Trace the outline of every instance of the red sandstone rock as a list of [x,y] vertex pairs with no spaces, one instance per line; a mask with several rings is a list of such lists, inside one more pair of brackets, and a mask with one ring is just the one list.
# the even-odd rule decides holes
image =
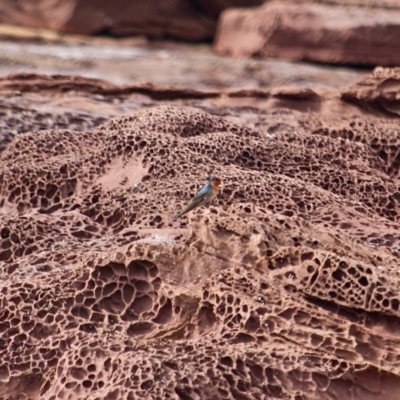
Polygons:
[[384,68],[378,67],[369,75],[363,80],[348,88],[342,92],[342,98],[360,105],[370,110],[376,110],[383,109],[396,116],[400,116],[400,68]]
[[242,9],[228,9],[221,16],[215,42],[215,49],[220,53],[238,56],[250,56],[255,55],[269,57],[275,57],[293,60],[305,60],[329,63],[346,64],[391,66],[400,64],[400,9],[391,10],[317,4],[294,4],[283,2],[272,2],[258,8],[248,10]]
[[[276,110],[270,115],[253,111],[257,127],[243,123],[251,109],[236,109],[237,122],[231,122],[229,112],[224,118],[190,107],[162,105],[119,117],[97,126],[37,131],[41,117],[21,112],[20,120],[33,122],[30,132],[17,136],[0,154],[0,332],[0,397],[41,399],[112,398],[201,398],[208,399],[317,398],[321,400],[363,398],[393,400],[400,389],[400,371],[393,361],[399,356],[398,321],[400,314],[399,300],[400,210],[397,182],[400,166],[394,157],[383,157],[399,145],[400,135],[398,124],[382,120],[325,116]],[[173,215],[188,200],[210,170],[223,178],[222,192],[209,207],[197,210],[177,223],[172,221]],[[289,88],[274,93],[277,98],[318,100],[313,91],[300,92]],[[78,86],[90,96],[94,85],[105,88],[104,81]],[[53,94],[58,84],[63,92],[66,80],[53,80]],[[281,113],[284,124],[269,125]],[[37,89],[40,76],[34,77]]]
[[227,7],[244,5],[248,6],[261,4],[263,0],[253,0],[249,1],[237,0],[222,1],[222,0],[207,1],[207,5],[202,2],[197,4],[188,0],[158,0],[154,1],[144,0],[127,1],[89,0],[80,1],[76,0],[57,1],[47,0],[34,1],[28,0],[21,0],[17,2],[9,0],[2,0],[0,4],[0,22],[31,27],[52,29],[57,31],[84,34],[95,34],[103,31],[116,36],[123,36],[141,34],[153,37],[171,37],[188,40],[201,40],[213,38],[216,26],[216,21],[220,12]]
[[[353,115],[356,106],[340,99],[338,90],[329,89],[344,112],[332,113],[332,98],[314,84],[307,88],[291,85],[266,89],[193,90],[137,84],[119,86],[107,81],[78,77],[19,74],[0,79],[0,398],[41,400],[68,399],[240,399],[397,400],[400,389],[400,293],[400,234],[400,131],[398,119],[375,118],[376,109]],[[398,69],[377,70],[353,88],[359,98],[396,98]],[[221,194],[210,204],[175,222],[172,216],[189,200],[211,171],[223,179]],[[1,135],[16,131],[16,137],[4,145]]]

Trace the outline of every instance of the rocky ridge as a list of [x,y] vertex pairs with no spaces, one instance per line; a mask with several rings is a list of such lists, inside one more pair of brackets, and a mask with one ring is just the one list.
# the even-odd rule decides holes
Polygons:
[[[399,126],[397,112],[396,69],[376,69],[371,75],[345,89],[327,91],[316,88],[277,88],[261,91],[189,90],[141,85],[120,85],[79,77],[56,77],[28,74],[1,79],[3,124],[0,160],[0,398],[57,399],[205,399],[396,399],[399,388],[399,228]],[[203,183],[210,172],[222,177],[222,192],[209,207],[202,208],[175,222],[171,219]],[[335,102],[335,107],[307,107]],[[29,108],[24,105],[30,101],[43,106]]]

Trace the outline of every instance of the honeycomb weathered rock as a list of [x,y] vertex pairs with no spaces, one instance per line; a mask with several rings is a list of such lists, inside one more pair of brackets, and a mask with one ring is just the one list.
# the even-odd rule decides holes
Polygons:
[[[269,132],[260,124],[252,127],[193,108],[167,105],[146,108],[128,116],[118,117],[90,130],[59,129],[27,132],[14,138],[0,154],[0,397],[40,399],[265,399],[394,399],[400,388],[399,338],[399,243],[398,124],[377,119],[363,120],[287,112],[289,124]],[[172,217],[212,172],[223,179],[222,191],[210,206],[194,211],[175,223]]]

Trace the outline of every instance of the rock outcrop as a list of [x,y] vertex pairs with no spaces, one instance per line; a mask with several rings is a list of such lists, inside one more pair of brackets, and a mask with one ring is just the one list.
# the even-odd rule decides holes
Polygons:
[[391,9],[353,6],[349,4],[334,5],[330,4],[319,4],[306,2],[300,3],[280,2],[269,2],[260,7],[251,9],[227,9],[221,16],[215,42],[215,48],[218,52],[235,56],[257,56],[281,58],[291,60],[303,60],[326,63],[357,65],[396,66],[400,64],[400,30],[400,7]]
[[[23,394],[30,399],[93,399],[97,398],[146,399],[247,399],[275,397],[287,399],[395,399],[400,388],[399,340],[400,302],[399,294],[400,218],[398,175],[400,170],[398,159],[400,132],[397,122],[281,111],[286,124],[271,125],[263,113],[256,114],[257,127],[188,107],[166,105],[151,107],[83,129],[32,130],[13,139],[0,154],[0,305],[0,397],[14,399]],[[223,179],[222,192],[210,206],[198,210],[175,222],[171,217],[193,194],[211,171]]]
[[[400,265],[400,129],[397,105],[400,93],[398,68],[376,68],[372,73],[272,60],[224,59],[203,48],[170,43],[127,48],[108,39],[106,46],[91,38],[84,46],[73,38],[67,43],[2,43],[1,74],[0,92],[0,400],[184,399],[397,400],[400,389]],[[213,202],[174,222],[173,217],[213,172],[222,179],[222,190]]]
[[400,68],[384,68],[378,67],[372,73],[359,82],[346,89],[342,92],[342,98],[355,103],[362,107],[371,111],[376,111],[383,110],[391,114],[397,118],[400,114]]

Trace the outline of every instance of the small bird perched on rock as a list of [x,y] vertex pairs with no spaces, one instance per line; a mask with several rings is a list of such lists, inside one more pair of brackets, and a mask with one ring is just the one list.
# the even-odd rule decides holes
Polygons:
[[179,213],[174,217],[175,220],[179,218],[190,211],[196,208],[206,204],[213,200],[218,194],[221,182],[221,179],[212,175],[210,176],[208,181],[200,191],[196,194],[188,205]]

